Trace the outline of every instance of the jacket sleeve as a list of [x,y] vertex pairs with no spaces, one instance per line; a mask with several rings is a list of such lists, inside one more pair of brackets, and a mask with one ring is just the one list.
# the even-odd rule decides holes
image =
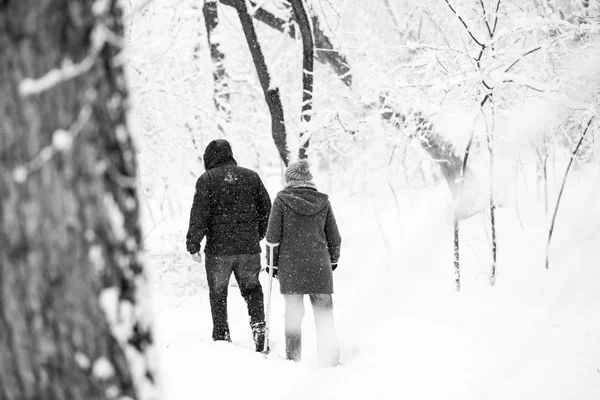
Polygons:
[[196,189],[190,214],[189,228],[187,233],[186,240],[187,251],[193,254],[200,251],[200,243],[206,234],[209,215],[210,215],[210,188],[209,188],[207,176],[204,174],[197,180]]
[[268,193],[261,179],[258,177],[258,182],[257,205],[256,203],[258,218],[258,223],[259,237],[261,241],[264,238],[266,234],[269,217],[271,209],[271,201]]
[[339,259],[340,255],[341,241],[341,237],[337,225],[336,220],[330,204],[328,211],[325,224],[325,232],[328,244],[328,248],[330,256],[330,260],[332,264],[337,263]]
[[[282,227],[283,223],[283,210],[281,202],[278,198],[275,198],[269,217],[266,238],[268,244],[280,244],[281,240]],[[279,246],[274,247],[274,263],[271,265],[278,265]],[[267,261],[271,266],[270,259],[269,249],[267,245],[266,253]]]

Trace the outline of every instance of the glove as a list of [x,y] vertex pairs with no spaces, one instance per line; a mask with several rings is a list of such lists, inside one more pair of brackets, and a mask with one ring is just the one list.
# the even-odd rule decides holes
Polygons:
[[[274,267],[273,270],[273,277],[276,278],[278,274],[278,267]],[[267,265],[266,270],[267,274],[270,274],[270,267],[268,266]]]
[[187,239],[186,242],[186,247],[188,252],[192,254],[195,253],[199,252],[201,250],[201,246],[200,243],[196,242],[195,241],[191,239]]
[[199,250],[198,252],[194,253],[191,255],[194,262],[201,263],[202,261],[202,256]]
[[336,269],[338,265],[337,261],[336,263],[332,263],[331,268],[332,266],[332,271],[336,271],[334,270]]

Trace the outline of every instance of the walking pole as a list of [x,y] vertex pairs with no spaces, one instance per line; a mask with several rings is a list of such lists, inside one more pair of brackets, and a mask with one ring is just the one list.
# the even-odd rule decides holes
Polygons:
[[269,250],[269,262],[267,263],[269,267],[269,277],[267,290],[267,294],[265,316],[265,339],[264,343],[263,354],[267,355],[269,350],[268,344],[269,344],[270,317],[270,312],[272,289],[272,285],[274,273],[274,247],[280,246],[277,244],[266,243]]

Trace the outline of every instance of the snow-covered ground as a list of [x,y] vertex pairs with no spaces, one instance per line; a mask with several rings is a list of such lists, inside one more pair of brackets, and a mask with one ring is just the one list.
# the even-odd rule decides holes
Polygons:
[[[595,169],[571,176],[559,214],[552,246],[550,270],[545,270],[544,261],[548,219],[523,180],[518,184],[515,199],[498,210],[498,275],[495,288],[488,285],[489,250],[486,230],[487,219],[482,213],[461,223],[462,291],[456,294],[453,287],[452,224],[445,186],[417,191],[414,209],[401,199],[399,214],[393,198],[382,190],[368,196],[341,191],[330,196],[343,238],[342,256],[335,277],[334,304],[343,365],[327,369],[317,367],[314,325],[309,301],[303,328],[303,359],[298,365],[284,360],[283,301],[275,282],[272,312],[271,354],[267,358],[254,352],[245,304],[233,279],[229,294],[229,317],[233,343],[214,343],[211,339],[211,320],[204,266],[194,263],[184,249],[187,213],[170,224],[180,228],[164,233],[165,241],[148,242],[148,263],[155,291],[157,344],[165,399],[403,399],[600,399],[600,194],[600,173]],[[278,191],[277,180],[267,183],[272,196]]]

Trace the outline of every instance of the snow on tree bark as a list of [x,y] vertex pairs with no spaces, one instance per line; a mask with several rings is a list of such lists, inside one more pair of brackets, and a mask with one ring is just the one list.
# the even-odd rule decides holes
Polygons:
[[460,242],[459,237],[460,239],[459,221],[455,213],[453,220],[453,225],[454,239],[453,243],[454,265],[454,270],[455,290],[459,293],[461,288],[460,269]]
[[299,159],[306,159],[310,139],[308,129],[311,118],[312,111],[313,95],[314,56],[314,43],[310,20],[304,0],[291,0],[292,7],[300,29],[303,46],[303,71],[302,75],[303,89],[301,118],[303,125],[300,134],[300,140]]
[[288,148],[283,109],[279,89],[280,88],[271,86],[271,77],[259,42],[256,33],[253,23],[252,18],[249,14],[246,5],[246,0],[235,0],[234,5],[237,11],[244,33],[259,79],[271,116],[271,125],[272,135],[280,157],[286,166],[290,163],[290,158]]
[[463,160],[458,156],[458,152],[455,146],[436,131],[434,125],[424,116],[419,112],[408,115],[401,114],[395,111],[388,101],[386,96],[380,97],[381,111],[381,118],[399,130],[402,126],[409,125],[414,127],[414,132],[411,132],[409,136],[418,140],[422,147],[438,165],[447,183],[453,199],[456,202],[457,214],[461,219],[470,215],[473,213],[471,201],[467,201],[461,197],[463,175],[465,180],[473,180],[476,178],[467,164],[463,165]]
[[[49,0],[41,4],[33,0],[5,2],[0,13],[0,174],[0,399],[62,399],[151,398],[155,394],[151,364],[152,340],[144,296],[146,281],[140,257],[141,233],[138,217],[135,151],[126,124],[127,90],[123,70],[112,61],[122,49],[114,46],[122,36],[121,11],[114,1]],[[53,82],[37,80],[49,77],[48,71],[58,71]],[[69,67],[82,65],[90,60],[90,64],[69,74]]]
[[[314,45],[314,55],[317,61],[329,65],[346,86],[352,87],[352,74],[346,57],[342,52],[335,48],[331,40],[320,27],[319,18],[315,15],[311,15]],[[292,39],[296,39],[296,33],[294,25],[290,22],[298,21],[292,12],[290,20],[285,20],[273,14],[261,7],[256,8],[257,4],[250,2],[251,6],[257,9],[252,17],[270,27],[283,33],[287,33]],[[237,0],[219,0],[222,4],[237,8]]]
[[220,42],[215,32],[217,30],[219,22],[217,4],[217,0],[205,0],[203,8],[203,12],[207,35],[207,39],[210,51],[213,68],[214,94],[214,102],[217,113],[217,124],[218,128],[222,133],[226,132],[224,126],[231,121],[230,97],[228,83],[228,75],[224,65],[225,56],[220,49]]

